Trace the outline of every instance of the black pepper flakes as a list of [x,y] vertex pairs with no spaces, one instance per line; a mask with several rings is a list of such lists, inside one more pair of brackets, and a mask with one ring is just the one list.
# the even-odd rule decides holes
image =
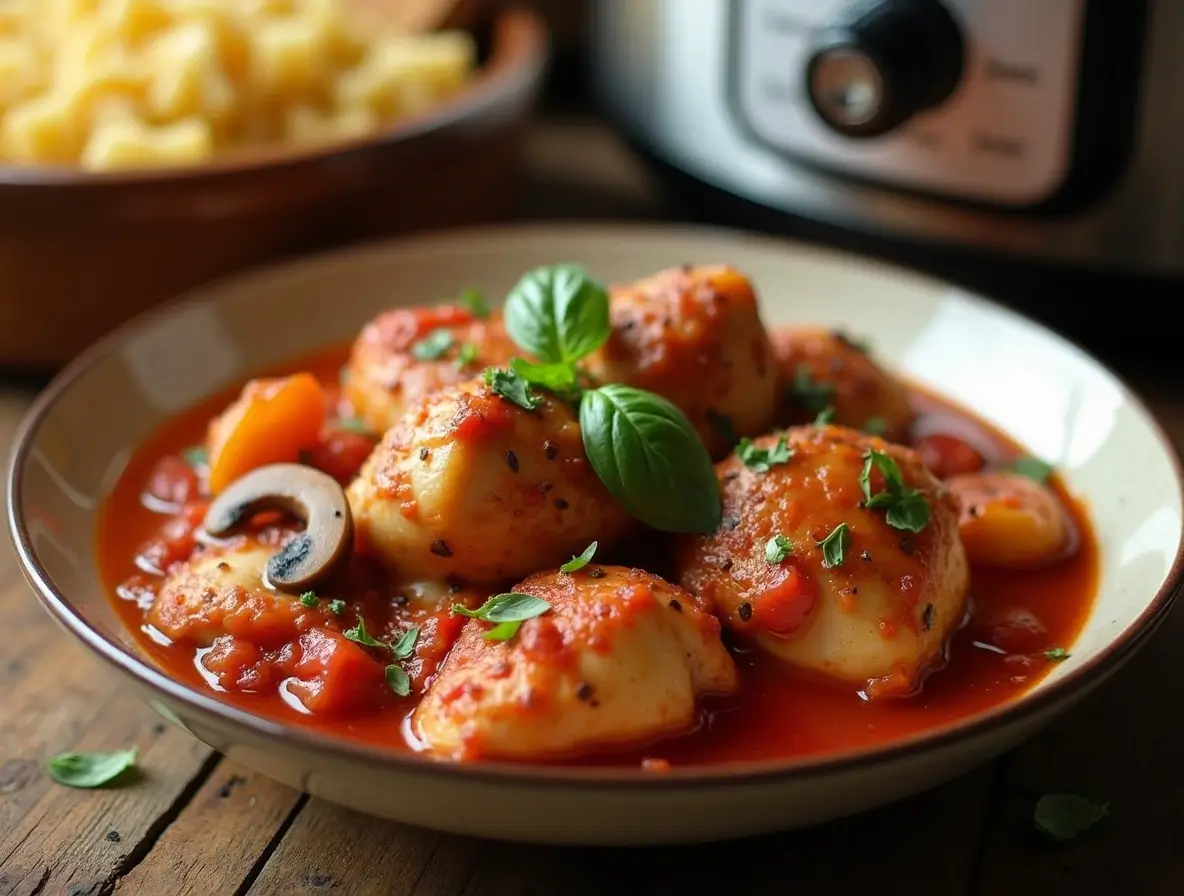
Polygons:
[[669,602],[668,606],[672,610],[676,612],[682,612],[682,605],[676,598],[672,598]]
[[863,562],[871,562],[872,559],[869,552],[865,550],[861,552],[859,559]]
[[458,594],[462,590],[460,585],[456,583],[449,584],[449,594],[452,595]]
[[217,568],[221,571],[226,571],[231,568],[229,563],[225,561],[218,561]]
[[553,501],[555,507],[560,510],[564,510],[569,509],[570,505],[568,501],[562,498],[558,498]]
[[110,842],[115,843],[120,842],[122,838],[118,831],[114,830],[110,830],[105,834],[105,839]]
[[590,577],[595,579],[604,578],[606,574],[602,567],[594,567],[589,573]]
[[552,483],[547,481],[545,481],[538,486],[538,491],[543,494],[550,492],[554,487]]
[[504,457],[507,465],[513,473],[518,473],[520,468],[519,460],[516,454],[513,450],[506,450]]
[[575,692],[577,698],[582,701],[590,701],[594,692],[593,686],[587,682],[581,682]]
[[393,596],[393,604],[397,607],[405,607],[410,603],[409,598],[404,594],[400,593]]
[[549,440],[544,442],[543,447],[545,457],[549,460],[555,459],[559,453],[559,447],[553,442]]
[[980,506],[976,505],[972,505],[967,508],[967,514],[972,518],[977,518],[982,514],[982,510]]
[[453,555],[452,550],[443,539],[438,539],[431,544],[430,549],[431,553],[438,556],[447,558]]
[[419,451],[419,459],[422,461],[427,461],[430,456],[430,449],[426,447],[422,447]]
[[748,602],[743,602],[739,605],[737,613],[741,621],[747,622],[752,618],[753,612],[752,605]]
[[930,631],[933,627],[935,611],[935,606],[931,603],[927,603],[924,608],[922,615],[922,623],[925,631]]
[[726,572],[730,571],[734,564],[733,558],[725,558],[721,563],[719,567],[721,571]]
[[739,520],[737,517],[727,516],[722,519],[721,524],[721,529],[725,529],[729,531],[735,530],[739,524]]

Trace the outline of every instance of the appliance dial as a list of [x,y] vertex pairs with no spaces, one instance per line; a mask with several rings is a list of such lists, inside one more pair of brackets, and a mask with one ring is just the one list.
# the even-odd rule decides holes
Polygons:
[[858,3],[845,10],[839,20],[815,32],[807,62],[805,84],[813,109],[832,130],[851,138],[874,138],[894,130],[922,111],[937,106],[954,93],[962,77],[965,54],[962,35],[957,22],[939,0],[878,0]]

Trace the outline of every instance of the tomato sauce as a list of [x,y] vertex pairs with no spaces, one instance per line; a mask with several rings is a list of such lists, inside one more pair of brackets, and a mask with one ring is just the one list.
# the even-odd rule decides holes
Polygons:
[[[1046,675],[1061,651],[1070,652],[1095,598],[1099,566],[1098,549],[1085,512],[1054,476],[1050,482],[1075,522],[1075,551],[1051,566],[1022,572],[975,567],[972,572],[972,615],[951,641],[947,666],[931,675],[914,698],[865,701],[855,694],[797,677],[762,652],[729,640],[743,680],[737,696],[705,700],[700,727],[692,733],[639,748],[582,758],[575,763],[661,769],[747,760],[790,759],[865,748],[939,728],[1015,699]],[[206,505],[201,481],[184,454],[204,439],[209,422],[237,397],[240,386],[209,397],[153,433],[133,456],[101,510],[98,538],[100,565],[117,611],[143,651],[173,678],[250,711],[296,725],[394,750],[413,750],[405,722],[415,704],[382,686],[382,666],[336,633],[306,627],[296,645],[273,650],[239,640],[201,648],[173,643],[145,622],[160,571],[188,557]],[[911,398],[919,413],[912,440],[931,468],[945,476],[1000,466],[1025,454],[1004,435],[938,397],[915,390]],[[328,423],[320,444],[304,459],[345,483],[368,454],[374,437]],[[464,620],[444,612],[424,621],[411,678],[420,662],[440,662]],[[321,379],[336,403],[336,385],[346,348],[285,364],[286,371],[308,370]],[[786,582],[785,625],[793,625],[810,596],[793,581]],[[306,690],[297,701],[273,680],[290,675],[289,686]],[[661,573],[666,561],[659,553],[649,562],[632,561]],[[334,693],[317,691],[320,680],[310,669],[334,681]],[[267,680],[274,686],[254,692],[241,686]],[[327,417],[348,416],[348,408],[331,407]],[[237,680],[239,686],[227,690],[220,682]],[[352,694],[365,694],[362,700],[342,699]],[[356,599],[373,602],[373,591]]]

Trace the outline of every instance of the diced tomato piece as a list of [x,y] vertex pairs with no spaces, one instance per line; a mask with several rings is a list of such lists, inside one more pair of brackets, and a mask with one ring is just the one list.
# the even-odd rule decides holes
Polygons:
[[347,484],[356,476],[359,469],[372,452],[377,442],[376,438],[368,434],[338,429],[330,429],[323,434],[320,442],[306,452],[304,459],[306,463],[332,476],[340,483]]
[[197,546],[196,533],[201,526],[208,508],[208,503],[201,501],[188,504],[175,516],[168,519],[161,528],[159,534],[140,548],[137,560],[140,566],[146,566],[167,574],[176,565],[189,559]]
[[159,501],[176,505],[182,505],[198,497],[200,484],[196,471],[181,456],[169,455],[158,460],[149,478],[148,494]]
[[985,460],[980,452],[963,440],[950,435],[935,433],[920,438],[915,446],[926,466],[938,477],[944,479],[953,476],[977,472],[985,466]]
[[313,714],[337,714],[359,708],[376,702],[384,685],[384,665],[371,656],[365,649],[336,632],[326,629],[313,629],[300,636],[301,657],[294,665],[295,679],[290,681],[288,689]]
[[817,602],[817,590],[814,582],[801,568],[785,561],[778,569],[778,578],[752,602],[752,618],[754,623],[774,636],[789,637],[796,633],[812,612]]

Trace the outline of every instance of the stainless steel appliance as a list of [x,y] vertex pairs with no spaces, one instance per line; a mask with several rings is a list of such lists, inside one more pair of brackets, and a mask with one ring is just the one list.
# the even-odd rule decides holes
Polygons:
[[783,214],[882,239],[977,250],[1026,261],[1154,275],[1184,274],[1184,2],[1178,0],[736,0],[593,0],[591,46],[594,86],[602,105],[638,147],[689,179],[761,208],[767,217]]

